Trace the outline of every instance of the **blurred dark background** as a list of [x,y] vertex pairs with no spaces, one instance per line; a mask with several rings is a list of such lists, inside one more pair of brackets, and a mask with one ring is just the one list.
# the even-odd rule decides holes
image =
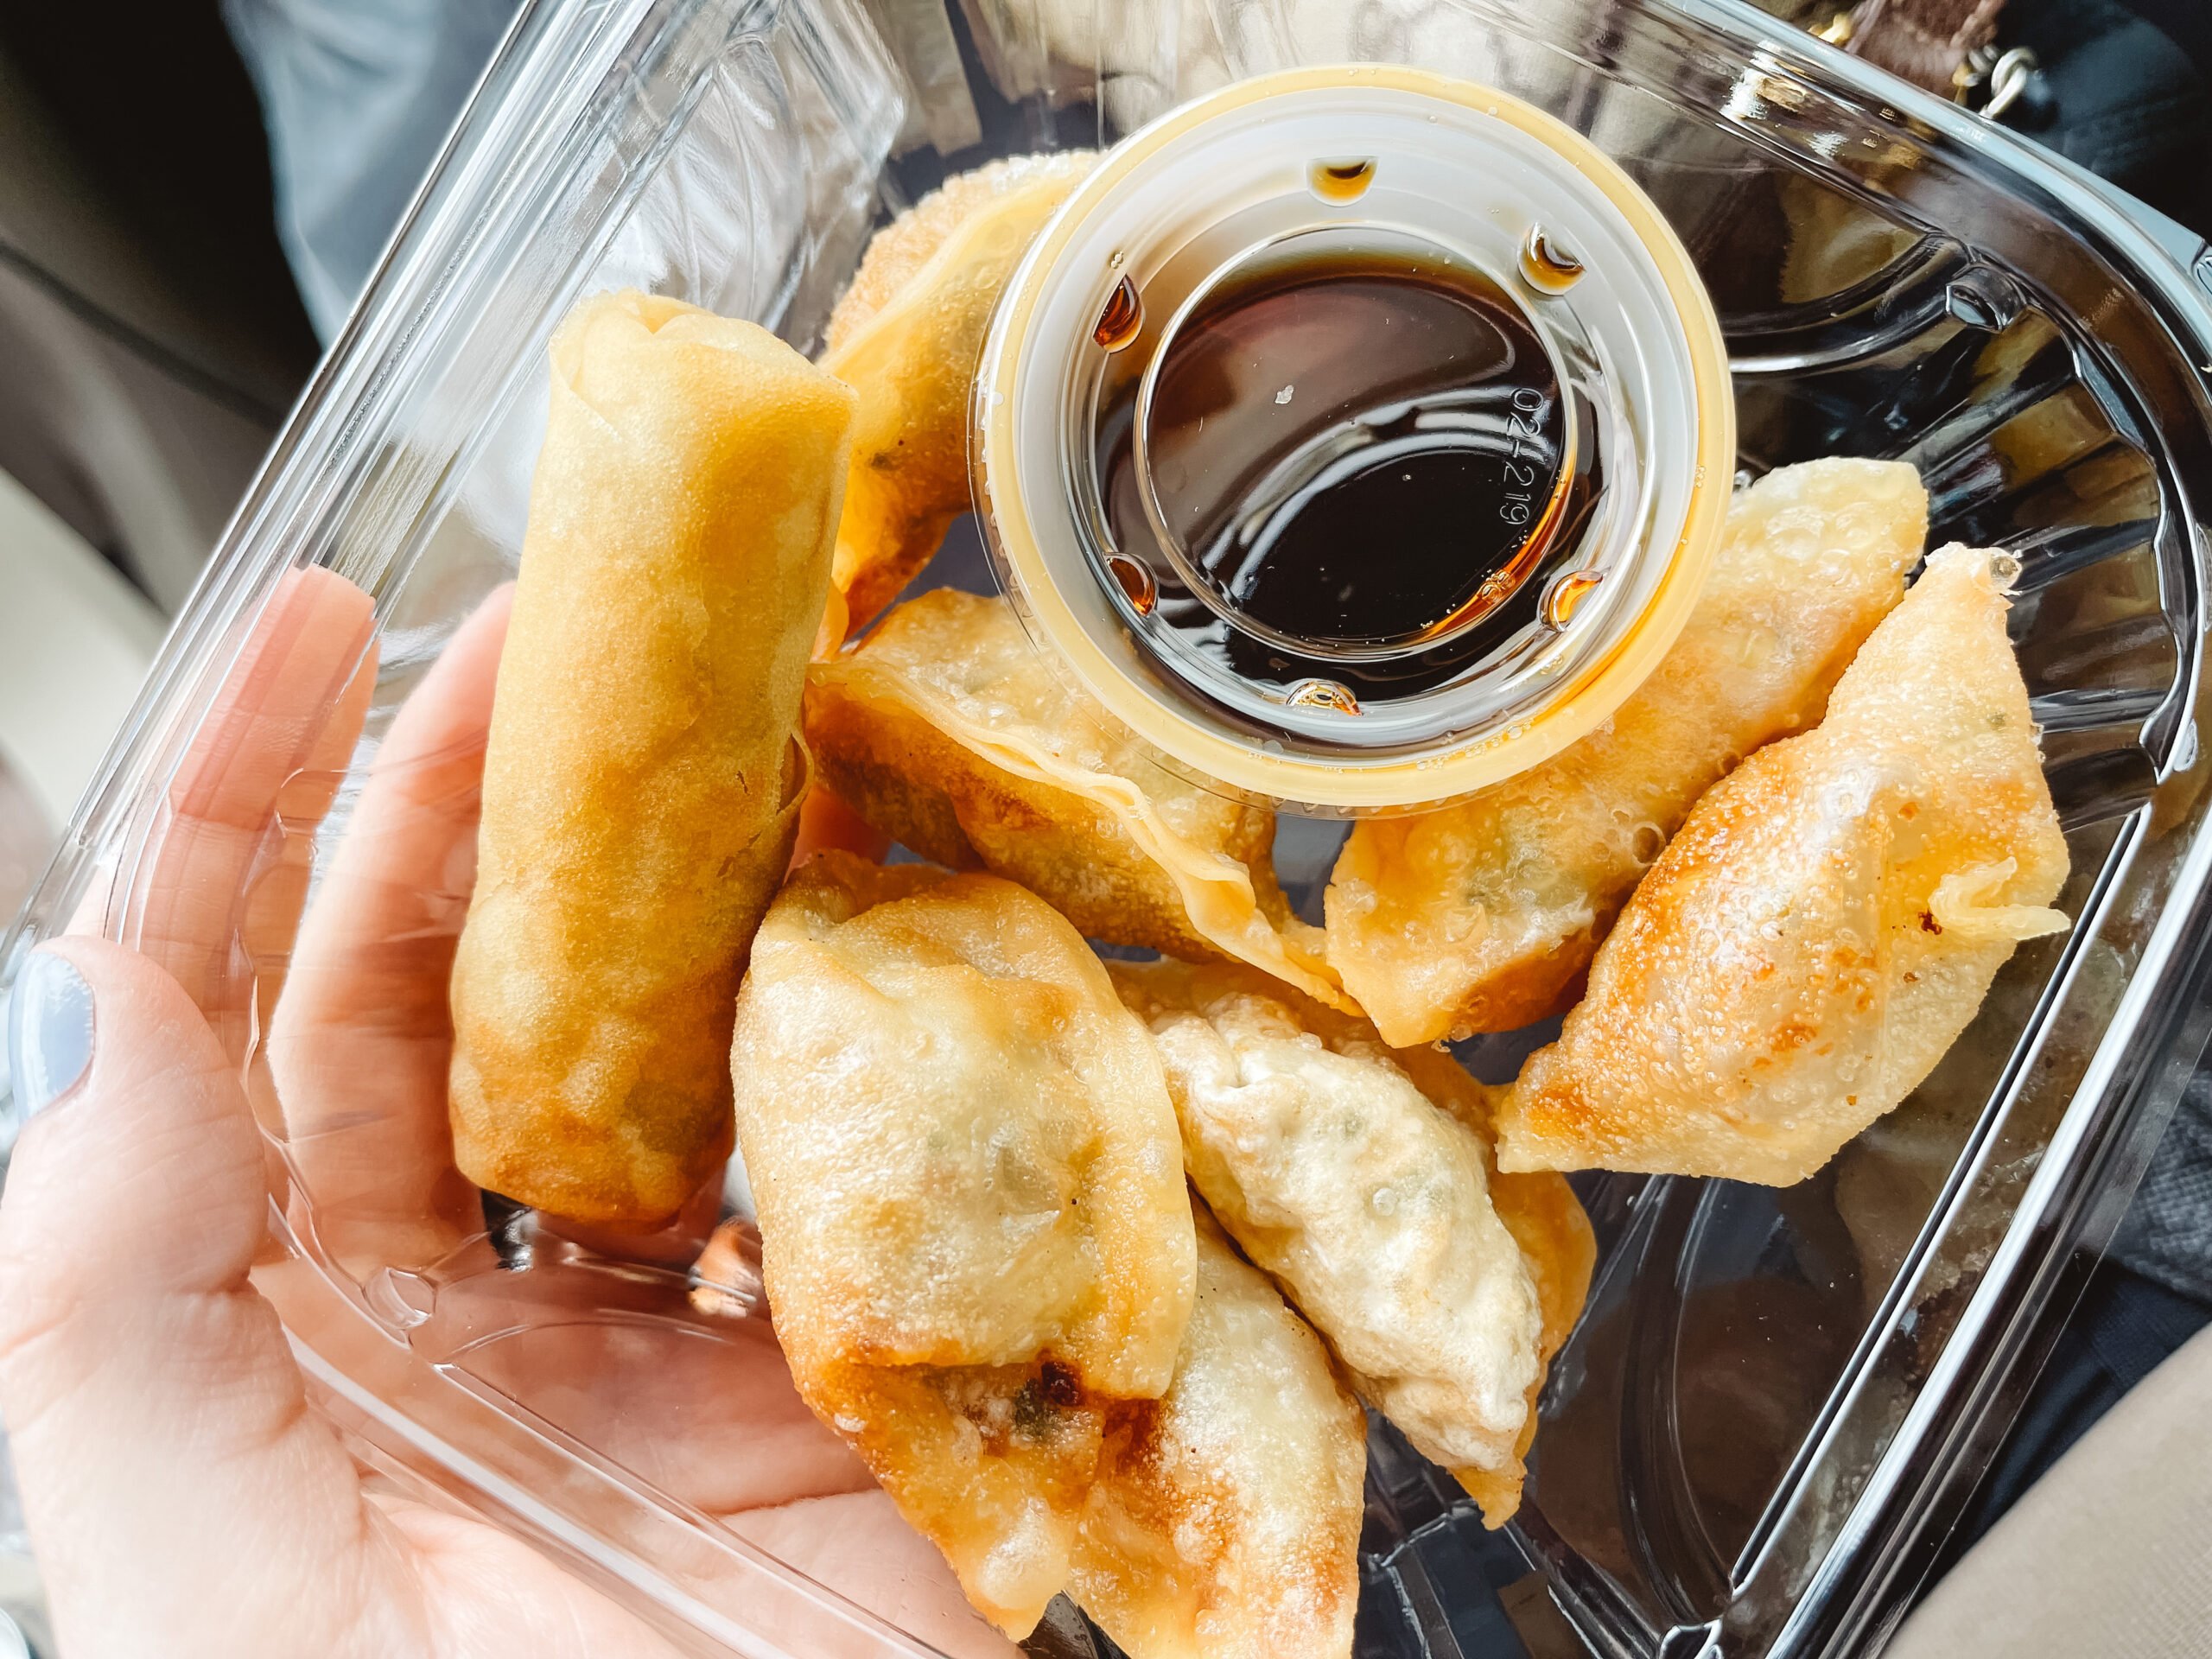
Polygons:
[[[318,343],[276,230],[278,212],[262,105],[232,36],[282,32],[296,57],[302,41],[325,63],[372,72],[382,45],[369,21],[420,17],[424,34],[451,30],[453,13],[494,13],[454,48],[463,57],[485,49],[506,0],[117,0],[99,8],[0,0],[0,467],[166,613],[175,608],[319,353]],[[2187,226],[2212,227],[2211,8],[2202,0],[2008,0],[1995,45],[2030,47],[2041,67],[2035,88],[2005,118]],[[478,67],[469,62],[407,114],[404,146],[428,157]],[[361,249],[379,245],[397,201],[389,190],[361,202]],[[1764,0],[1771,10],[1815,25],[1836,6]],[[328,133],[281,134],[295,160]]]
[[0,465],[166,611],[175,607],[319,353],[274,230],[269,146],[255,92],[213,0],[117,0],[105,6],[59,6],[9,0],[0,7]]

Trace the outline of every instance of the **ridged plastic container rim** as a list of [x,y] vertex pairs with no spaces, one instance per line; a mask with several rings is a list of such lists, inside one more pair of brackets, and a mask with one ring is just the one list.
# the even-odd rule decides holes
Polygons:
[[[976,378],[976,491],[988,541],[1033,642],[1056,665],[1172,767],[1207,784],[1290,809],[1352,813],[1387,811],[1461,798],[1536,766],[1593,730],[1640,686],[1674,644],[1697,600],[1722,531],[1735,476],[1736,423],[1727,355],[1713,306],[1684,245],[1647,196],[1618,164],[1573,128],[1516,98],[1467,80],[1399,65],[1363,63],[1298,68],[1252,77],[1180,106],[1121,142],[1065,202],[1030,247],[1001,300]],[[1497,729],[1471,733],[1457,747],[1419,756],[1353,762],[1276,751],[1176,715],[1135,661],[1120,662],[1083,621],[1047,561],[1029,493],[1059,482],[993,480],[992,458],[1012,454],[1020,441],[1021,351],[1052,271],[1090,213],[1139,167],[1198,126],[1262,99],[1350,87],[1389,89],[1451,103],[1507,125],[1562,157],[1598,192],[1651,261],[1681,322],[1696,416],[1693,477],[1670,556],[1647,601],[1607,646],[1557,679],[1540,708]]]

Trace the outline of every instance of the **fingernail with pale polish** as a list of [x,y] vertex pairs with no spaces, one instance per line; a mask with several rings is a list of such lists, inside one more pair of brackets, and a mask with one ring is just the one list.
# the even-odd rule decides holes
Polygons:
[[9,1055],[16,1113],[25,1118],[49,1107],[73,1091],[88,1072],[93,1044],[94,1007],[92,988],[71,962],[50,950],[38,950],[30,955],[12,991],[9,1013]]

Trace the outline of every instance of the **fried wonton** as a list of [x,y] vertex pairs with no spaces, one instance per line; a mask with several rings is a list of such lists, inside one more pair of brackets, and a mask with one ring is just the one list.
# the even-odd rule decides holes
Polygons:
[[1838,677],[1872,628],[1897,601],[1926,538],[1927,497],[1915,470],[1905,463],[1828,459],[1775,470],[1738,496],[1701,598],[1676,643],[1650,677],[1606,723],[1549,760],[1469,800],[1429,814],[1360,822],[1342,851],[1325,899],[1329,963],[1388,1040],[1399,1046],[1527,1025],[1554,1012],[1575,985],[1624,899],[1700,795],[1758,746],[1815,723]]
[[809,1408],[854,1446],[912,1523],[944,1552],[973,1605],[1012,1635],[1023,1635],[1066,1582],[1109,1411],[1116,1401],[1158,1401],[1172,1383],[1194,1298],[1195,1244],[1173,1110],[1154,1048],[1080,937],[1050,907],[1009,882],[915,867],[883,869],[841,852],[825,852],[794,874],[761,925],[738,1006],[731,1059],[739,1137],[759,1211],[765,1280],[777,1332]]
[[1249,963],[1325,1001],[1344,1001],[1325,963],[1320,932],[1293,917],[1272,870],[1273,815],[1207,791],[1159,766],[1040,658],[1005,600],[937,589],[901,605],[852,652],[810,669],[804,732],[828,785],[877,828],[923,855],[955,868],[982,866],[1020,882],[1055,905],[1085,936],[1185,957],[1227,957]]
[[512,621],[500,659],[485,766],[476,882],[450,981],[454,1038],[448,1096],[457,1164],[468,1179],[514,1199],[583,1221],[641,1227],[664,1222],[727,1162],[731,1140],[726,1041],[747,946],[789,858],[805,766],[792,741],[805,662],[823,608],[854,410],[853,394],[760,327],[628,291],[585,300],[554,335],[549,424],[535,474]]
[[968,456],[969,405],[977,360],[998,296],[1033,237],[1096,160],[1093,151],[1066,151],[998,161],[950,181],[876,235],[829,324],[822,366],[860,394],[851,467],[836,551],[834,580],[855,629],[864,625],[895,597],[935,553],[950,524],[970,506]]
[[1578,1315],[1595,1255],[1588,1224],[1564,1180],[1501,1182],[1493,1172],[1483,1090],[1447,1057],[1430,1051],[1393,1053],[1365,1022],[1333,1014],[1240,967],[1163,963],[1113,968],[1123,999],[1150,1027],[1166,1065],[1192,1179],[1230,1234],[1328,1339],[1363,1394],[1425,1454],[1459,1474],[1497,1526],[1516,1508],[1544,1367]]
[[1133,1659],[1349,1659],[1358,1587],[1357,1542],[1363,1514],[1365,1414],[1339,1382],[1324,1345],[1265,1276],[1239,1257],[1203,1208],[1198,1211],[1198,1293],[1173,1384],[1160,1402],[1115,1407],[1107,1427],[1101,1474],[1084,1516],[1069,1592]]
[[1783,1185],[1804,1179],[1917,1086],[1964,1029],[2018,943],[2068,925],[2050,905],[2064,884],[2069,859],[2041,766],[2025,689],[2005,631],[2006,595],[1990,553],[1955,547],[1936,553],[1903,603],[1873,633],[1835,690],[1818,729],[1760,751],[1707,796],[1640,887],[1592,965],[1588,995],[1498,1105],[1500,1162],[1512,1169],[1605,1168],[1715,1176]]

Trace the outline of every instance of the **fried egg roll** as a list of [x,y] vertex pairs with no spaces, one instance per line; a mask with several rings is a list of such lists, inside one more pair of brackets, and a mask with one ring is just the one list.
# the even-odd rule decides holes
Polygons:
[[457,1163],[468,1179],[518,1201],[580,1220],[641,1228],[663,1223],[726,1161],[732,1141],[728,1056],[733,1007],[749,942],[786,863],[805,771],[794,736],[806,659],[824,607],[855,405],[853,393],[764,330],[668,299],[622,291],[584,301],[554,335],[549,427],[535,473],[512,626],[499,665],[484,775],[477,880],[450,982],[455,1038],[448,1097]]

